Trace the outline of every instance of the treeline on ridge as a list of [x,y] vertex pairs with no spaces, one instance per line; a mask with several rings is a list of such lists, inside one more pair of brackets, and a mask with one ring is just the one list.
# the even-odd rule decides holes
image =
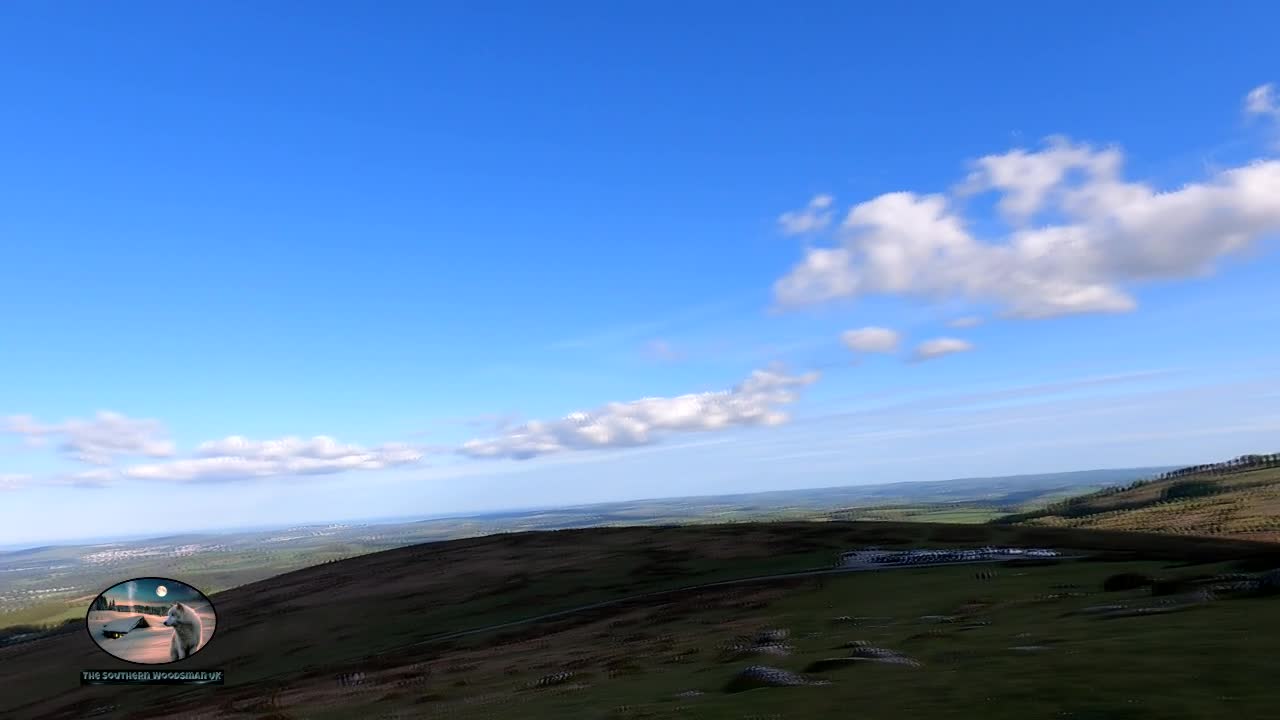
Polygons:
[[[1189,466],[1161,473],[1153,477],[1056,502],[1036,510],[1008,515],[989,521],[994,524],[1014,524],[1044,517],[1078,518],[1105,512],[1136,509],[1156,503],[1211,496],[1225,489],[1214,480],[1232,475],[1260,470],[1280,468],[1280,453],[1243,455],[1223,462]],[[1161,483],[1167,484],[1158,494],[1142,496],[1126,501],[1105,502],[1109,498],[1128,494]]]

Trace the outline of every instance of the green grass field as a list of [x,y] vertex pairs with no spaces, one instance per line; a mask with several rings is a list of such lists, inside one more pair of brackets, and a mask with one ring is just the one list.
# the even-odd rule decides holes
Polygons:
[[[1280,626],[1280,598],[1225,600],[1177,614],[1107,620],[1062,614],[1093,604],[1147,600],[1145,591],[1098,594],[1102,579],[1122,570],[1169,575],[1164,564],[1148,563],[1071,563],[1054,567],[1004,568],[994,580],[976,580],[974,567],[884,571],[829,578],[822,587],[809,582],[769,596],[767,607],[749,612],[728,608],[655,607],[634,624],[611,628],[607,620],[548,636],[540,642],[502,646],[481,639],[455,647],[448,662],[464,671],[441,670],[411,693],[364,689],[368,702],[327,713],[321,705],[295,707],[288,718],[392,717],[414,707],[413,717],[490,718],[694,718],[718,719],[843,717],[854,710],[859,718],[1108,718],[1173,720],[1183,718],[1268,718],[1274,704],[1274,678],[1280,666],[1270,629]],[[759,689],[736,695],[721,690],[738,669],[754,662],[799,672],[814,660],[848,653],[837,646],[854,638],[900,651],[923,662],[923,668],[869,665],[826,672],[827,686]],[[743,632],[766,627],[790,630],[793,655],[720,663],[716,649]],[[521,689],[539,677],[567,665],[579,668],[571,686],[538,690]],[[968,630],[920,621],[921,616],[959,614],[991,622]],[[854,627],[831,622],[838,615],[892,618],[884,626]],[[1059,585],[1077,585],[1089,595],[1051,599]],[[594,637],[594,643],[578,651],[580,637]],[[676,694],[700,690],[701,696],[677,699]],[[625,671],[608,670],[625,656]]]
[[[22,589],[34,589],[75,583],[77,590],[49,595],[16,607],[0,602],[0,630],[17,626],[52,626],[69,619],[82,618],[93,594],[127,578],[150,576],[179,578],[210,595],[287,572],[380,551],[400,544],[415,544],[415,535],[405,535],[402,540],[319,542],[296,547],[285,545],[250,545],[180,557],[157,556],[122,562],[111,566],[86,568],[54,578],[37,575],[21,578],[0,573],[0,596]],[[986,522],[1002,514],[997,508],[959,504],[855,508],[830,512],[799,508],[776,508],[767,513],[736,510],[692,519],[670,520],[671,524],[703,525],[729,522],[768,521],[844,521],[855,520],[934,522],[974,524]],[[442,537],[451,539],[477,530],[470,524],[440,522]],[[60,548],[49,551],[58,554],[57,564],[72,563],[77,551],[73,548]],[[663,516],[640,516],[636,524],[647,525],[662,524]]]
[[[1191,537],[1132,535],[1036,527],[882,522],[765,523],[711,526],[608,528],[505,535],[407,547],[300,570],[214,595],[220,626],[212,642],[183,667],[225,669],[229,680],[223,688],[80,688],[74,673],[78,667],[117,668],[82,632],[71,632],[0,649],[0,717],[78,720],[83,717],[308,720],[312,718],[567,718],[744,717],[816,718],[853,705],[866,717],[1105,717],[1221,717],[1210,713],[1260,708],[1260,677],[1280,669],[1270,652],[1267,629],[1277,626],[1280,599],[1225,600],[1179,614],[1103,621],[1060,616],[1070,608],[1114,600],[1096,591],[1108,575],[1132,568],[1166,578],[1244,562],[1280,566],[1276,546]],[[927,547],[988,544],[1056,547],[1111,560],[1000,569],[997,579],[976,579],[986,565],[897,570],[761,582],[634,599],[636,594],[829,565],[840,551],[868,545]],[[924,667],[855,667],[831,674],[829,686],[759,690],[732,696],[718,690],[750,660],[720,662],[717,649],[735,636],[768,627],[788,628],[795,653],[756,661],[798,671],[814,660],[841,653],[839,643],[859,638],[918,657]],[[441,641],[439,636],[627,597],[621,604]],[[920,622],[921,615],[962,615],[991,623],[969,629]],[[1044,714],[1054,704],[1083,702],[1085,686],[1102,688],[1079,715]],[[527,685],[561,670],[580,674],[566,685],[532,691]],[[832,623],[839,616],[888,616],[889,622],[865,627]],[[1079,597],[1050,598],[1061,585],[1078,585]],[[357,671],[367,677],[358,687],[338,680]],[[1161,699],[1191,693],[1199,704]],[[1019,645],[1044,645],[1043,652],[1011,650]],[[1218,565],[1174,568],[1191,560]],[[685,691],[702,691],[699,697],[675,699]],[[1133,682],[1116,680],[1123,669]]]

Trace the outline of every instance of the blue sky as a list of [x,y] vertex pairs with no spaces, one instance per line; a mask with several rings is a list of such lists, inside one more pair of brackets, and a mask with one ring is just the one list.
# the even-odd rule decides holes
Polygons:
[[193,528],[321,521],[689,494],[1202,461],[1277,448],[1277,235],[1280,230],[1280,55],[1272,32],[1280,13],[1266,2],[1197,8],[1133,2],[1100,15],[994,2],[982,6],[728,3],[490,4],[221,3],[203,6],[9,3],[0,8],[0,41],[16,59],[2,68],[0,185],[0,479],[0,543],[36,542],[119,532],[98,510],[105,497],[154,500],[157,532],[189,522],[159,505],[200,506]]
[[[117,584],[102,593],[109,600],[114,600],[118,603],[169,603],[182,602],[203,604],[209,602],[199,591],[183,583],[163,578],[139,578]],[[165,587],[165,593],[163,597],[156,593],[159,587]]]

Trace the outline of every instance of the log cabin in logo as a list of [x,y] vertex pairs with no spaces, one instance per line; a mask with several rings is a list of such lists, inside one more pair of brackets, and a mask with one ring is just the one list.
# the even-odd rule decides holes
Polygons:
[[151,627],[145,618],[141,616],[126,618],[115,620],[104,624],[102,630],[102,635],[109,639],[117,639],[137,628],[146,628]]

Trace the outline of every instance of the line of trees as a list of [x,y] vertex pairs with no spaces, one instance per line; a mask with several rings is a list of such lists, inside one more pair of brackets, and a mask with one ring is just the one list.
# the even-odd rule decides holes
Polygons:
[[1262,469],[1270,469],[1280,467],[1280,452],[1270,454],[1248,454],[1223,462],[1190,466],[1171,471],[1158,475],[1154,480],[1166,480],[1180,478],[1195,475],[1219,476]]
[[[1134,481],[1126,485],[1109,487],[1093,493],[1074,497],[1051,504],[1041,509],[1010,515],[991,521],[996,524],[1011,524],[1049,516],[1062,516],[1066,518],[1077,518],[1115,510],[1131,509],[1147,505],[1145,501],[1135,501],[1121,505],[1107,506],[1094,506],[1096,500],[1129,492],[1154,483],[1189,478],[1220,477],[1232,474],[1280,467],[1280,453],[1265,454],[1249,454],[1218,463],[1195,465],[1161,473],[1153,477]],[[1210,495],[1217,490],[1209,483],[1182,483],[1161,493],[1161,500],[1171,500]]]
[[1248,472],[1263,469],[1271,469],[1280,467],[1280,453],[1243,455],[1233,459],[1217,463],[1195,465],[1161,473],[1153,477],[1135,481],[1126,485],[1106,488],[1090,495],[1073,498],[1059,505],[1082,502],[1088,497],[1105,497],[1129,491],[1158,482],[1197,476],[1219,477],[1235,473]]

